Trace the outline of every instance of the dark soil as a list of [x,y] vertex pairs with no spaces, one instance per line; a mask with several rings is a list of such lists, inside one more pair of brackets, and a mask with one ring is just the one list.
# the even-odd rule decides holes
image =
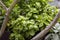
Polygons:
[[10,32],[9,31],[5,31],[1,38],[0,39],[1,40],[9,40],[9,36]]

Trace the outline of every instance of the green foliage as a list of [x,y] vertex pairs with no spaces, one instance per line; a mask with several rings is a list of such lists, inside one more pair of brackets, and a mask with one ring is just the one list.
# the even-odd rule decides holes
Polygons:
[[[53,19],[57,12],[58,12],[56,8],[52,6],[53,7],[49,6],[49,5],[47,1],[48,0],[20,0],[16,5],[12,11],[9,18],[10,18],[10,19],[7,25],[11,33],[10,36],[10,40],[24,40],[28,39],[28,40],[33,36],[35,35],[37,31],[43,30],[48,24],[49,26],[49,24]],[[9,6],[13,0],[9,0],[5,1],[3,0],[7,7],[9,7]],[[2,11],[3,13],[4,16],[4,11]]]
[[22,35],[15,33],[13,33],[9,36],[11,36],[10,39],[13,40],[24,40],[24,37]]
[[0,29],[4,18],[5,9],[4,11],[2,8],[2,7],[0,7]]

